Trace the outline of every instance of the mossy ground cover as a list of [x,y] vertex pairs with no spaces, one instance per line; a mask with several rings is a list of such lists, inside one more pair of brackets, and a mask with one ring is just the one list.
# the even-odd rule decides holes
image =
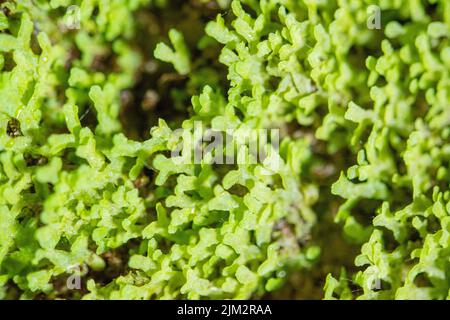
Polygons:
[[[315,0],[168,1],[162,0],[63,0],[41,1],[0,1],[0,297],[4,299],[217,299],[236,298],[447,299],[450,286],[450,3],[445,0]],[[208,129],[228,133],[233,152],[249,161],[217,163],[214,157],[230,151],[224,147],[211,149],[194,162],[198,135]],[[251,138],[241,134],[261,130],[277,130],[280,144],[274,149],[274,138],[261,146],[267,156],[251,162]]]

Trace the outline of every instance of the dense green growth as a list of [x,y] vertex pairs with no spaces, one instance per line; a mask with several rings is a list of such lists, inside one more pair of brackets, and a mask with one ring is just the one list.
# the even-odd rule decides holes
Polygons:
[[[292,289],[288,297],[387,299],[444,299],[450,296],[450,5],[447,0],[264,0],[220,1],[84,0],[20,1],[0,1],[0,298],[135,299],[187,299],[281,297],[284,289]],[[193,144],[184,144],[178,159],[170,156],[181,140],[175,129],[184,128],[184,141],[196,140],[199,122],[203,129],[281,129],[280,152],[258,163],[213,165],[210,152],[197,163],[191,161]],[[250,141],[235,133],[231,139],[237,154],[248,155]],[[67,286],[74,276],[80,276],[82,287],[74,289]],[[370,28],[370,21],[379,14],[381,29]],[[272,144],[262,146],[269,152]],[[331,231],[340,226],[338,235]]]

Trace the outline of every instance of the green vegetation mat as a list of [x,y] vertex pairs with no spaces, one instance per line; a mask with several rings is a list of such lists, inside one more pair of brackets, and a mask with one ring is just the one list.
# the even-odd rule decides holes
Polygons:
[[[414,299],[447,299],[450,291],[450,0],[187,0],[0,0],[0,299]],[[198,148],[206,147],[212,140],[198,142],[204,132],[226,132],[227,144],[206,150],[196,159]],[[277,132],[261,143],[258,160],[251,151],[254,137],[244,132]],[[215,161],[222,155],[231,161]]]

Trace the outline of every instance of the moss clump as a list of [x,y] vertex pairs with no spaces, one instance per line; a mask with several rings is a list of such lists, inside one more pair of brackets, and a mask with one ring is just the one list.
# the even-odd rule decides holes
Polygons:
[[[411,298],[444,299],[449,295],[449,241],[450,85],[450,5],[445,1],[357,1],[189,1],[114,0],[44,1],[0,2],[0,274],[1,298],[138,299],[295,297],[321,298],[323,285],[325,298]],[[231,150],[223,147],[211,149],[197,159],[198,137],[209,130],[227,132],[232,151],[242,160],[219,164],[213,160]],[[251,146],[254,137],[245,133],[278,128],[280,143],[277,149],[274,136],[260,145],[264,157],[254,162]]]

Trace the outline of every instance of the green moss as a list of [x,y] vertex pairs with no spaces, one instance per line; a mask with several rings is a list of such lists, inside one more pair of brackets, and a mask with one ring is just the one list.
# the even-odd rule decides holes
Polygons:
[[[377,8],[372,1],[199,1],[183,4],[176,1],[70,1],[7,1],[0,4],[0,278],[0,298],[135,299],[203,299],[275,297],[323,297],[316,284],[325,282],[324,298],[407,298],[446,299],[449,293],[449,151],[450,57],[449,51],[450,7],[446,1],[385,1]],[[218,164],[211,160],[224,149],[207,152],[198,160],[192,152],[200,132],[209,128],[219,131],[234,129],[230,136],[234,151],[249,162]],[[281,142],[277,154],[262,161],[251,162],[250,141],[243,131],[279,128]],[[371,28],[370,21],[379,13],[381,29]],[[68,284],[76,275],[83,286],[73,289]],[[267,141],[262,148],[268,153],[274,145]],[[361,253],[353,260],[356,246]],[[179,128],[183,128],[182,145]]]

